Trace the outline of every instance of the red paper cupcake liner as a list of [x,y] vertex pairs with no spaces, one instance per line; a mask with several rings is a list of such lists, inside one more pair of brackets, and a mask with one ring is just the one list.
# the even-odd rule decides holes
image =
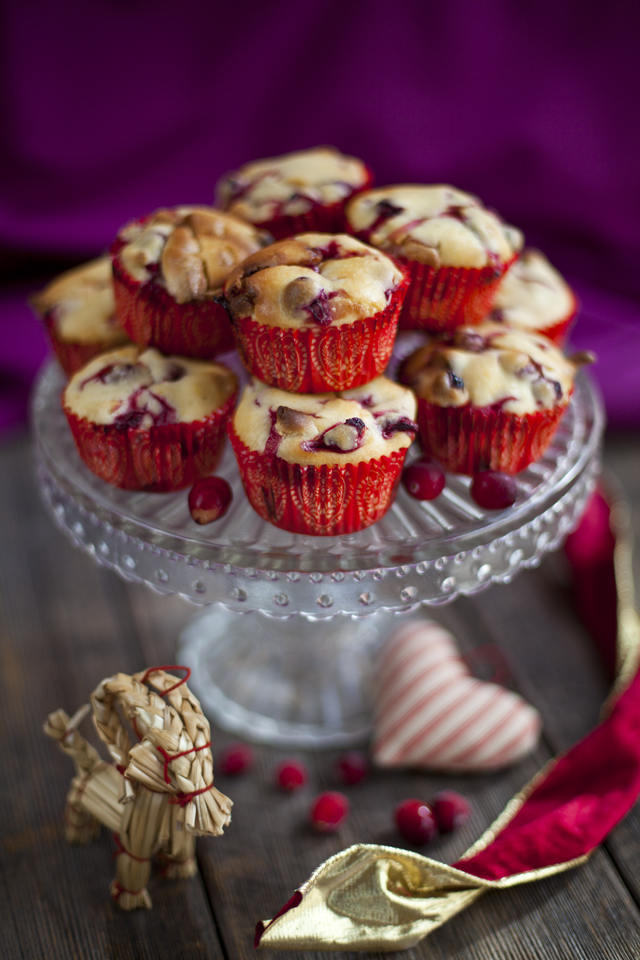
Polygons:
[[97,424],[79,417],[63,405],[80,457],[89,469],[103,480],[123,489],[153,492],[169,492],[192,484],[197,480],[212,473],[219,462],[225,438],[225,425],[233,410],[237,394],[233,393],[223,406],[201,421],[152,427],[148,430],[127,428],[120,429],[114,425]]
[[439,461],[448,471],[470,475],[487,470],[516,474],[541,457],[551,441],[567,404],[521,416],[506,412],[498,406],[478,408],[468,405],[461,407],[442,407],[419,398],[417,420],[424,453]]
[[277,214],[269,220],[254,224],[255,226],[271,233],[275,240],[285,239],[300,233],[314,232],[329,233],[341,233],[348,232],[344,213],[346,205],[355,195],[369,189],[373,183],[373,173],[367,166],[367,179],[361,186],[355,189],[343,199],[333,204],[325,205],[314,203],[306,213],[293,216],[282,214]]
[[335,536],[353,533],[369,526],[381,518],[391,505],[399,482],[407,450],[396,451],[387,457],[342,465],[305,466],[288,463],[280,458],[252,451],[240,438],[229,421],[228,431],[245,491],[252,506],[263,519],[289,532],[317,536]]
[[116,349],[118,345],[123,347],[124,343],[115,345],[111,343],[99,342],[91,344],[83,344],[64,341],[58,337],[55,322],[51,314],[46,314],[43,318],[43,322],[47,331],[51,344],[59,362],[67,376],[71,377],[76,371],[80,369],[94,357],[110,348]]
[[422,329],[432,332],[452,330],[459,326],[478,324],[488,316],[498,291],[501,280],[515,258],[502,265],[489,265],[482,268],[457,268],[444,266],[435,268],[398,256],[398,260],[409,273],[409,285],[399,320],[399,329]]
[[213,300],[193,301],[179,305],[167,290],[153,280],[143,283],[134,279],[123,267],[118,254],[125,242],[118,239],[111,247],[116,314],[120,324],[135,343],[154,347],[164,354],[206,359],[210,359],[233,348],[233,337],[227,313],[221,305]]
[[398,319],[407,284],[402,284],[392,293],[387,307],[373,316],[342,325],[296,329],[261,324],[251,318],[232,319],[232,326],[239,354],[248,371],[266,384],[292,393],[315,393],[350,389],[371,381],[382,373],[390,360],[397,329]]

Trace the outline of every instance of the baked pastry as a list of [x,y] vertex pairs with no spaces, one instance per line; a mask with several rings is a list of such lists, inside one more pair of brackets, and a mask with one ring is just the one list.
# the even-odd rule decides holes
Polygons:
[[308,393],[348,389],[370,381],[382,373],[391,356],[399,312],[406,287],[405,277],[390,258],[350,236],[308,233],[276,243],[250,256],[232,272],[225,286],[226,303],[240,356],[250,373],[269,385],[292,392]]
[[43,321],[54,350],[65,373],[69,376],[96,355],[104,351],[128,342],[128,338],[116,319],[111,264],[109,257],[102,257],[63,273],[50,282],[45,288],[30,299],[31,305]]
[[237,264],[266,244],[269,238],[251,225],[229,214],[205,206],[184,206],[159,210],[147,217],[134,221],[121,229],[111,249],[117,314],[123,327],[136,343],[153,346],[165,353],[209,359],[233,347],[233,340],[226,312],[217,301],[225,281]]
[[433,339],[405,360],[401,368],[401,380],[413,388],[418,398],[418,421],[423,449],[450,471],[467,474],[488,470],[516,473],[541,456],[548,445],[570,400],[577,366],[594,360],[591,354],[576,354],[568,359],[553,342],[540,335],[507,328],[500,324],[486,322],[476,327],[465,327]]
[[351,200],[346,209],[347,226],[350,232],[394,257],[409,270],[410,283],[401,314],[400,327],[437,331],[480,322],[490,310],[501,279],[523,245],[523,237],[518,229],[504,224],[496,214],[484,208],[476,197],[448,185],[400,185],[366,191]]
[[336,394],[290,394],[254,380],[245,388],[240,404],[228,429],[247,497],[260,516],[277,526],[296,533],[329,536],[352,533],[377,521],[390,506],[399,480],[405,456],[417,430],[415,421],[416,402],[412,392],[380,376],[366,385]]
[[220,457],[226,422],[232,411],[237,393],[237,378],[233,372],[220,364],[178,357],[165,357],[154,349],[132,345],[97,356],[73,376],[63,393],[63,407],[81,457],[90,470],[106,481],[124,489],[155,491],[170,491],[189,485],[214,470]]
[[223,177],[216,186],[216,197],[219,206],[267,230],[278,240],[301,232],[316,231],[335,233],[344,230],[344,205],[353,194],[370,186],[373,180],[371,172],[362,161],[342,154],[332,147],[318,147],[249,163]]
[[577,303],[575,295],[560,273],[551,264],[542,252],[528,247],[518,258],[502,280],[495,299],[493,309],[488,319],[504,323],[509,327],[542,334],[557,343],[562,343],[577,312]]

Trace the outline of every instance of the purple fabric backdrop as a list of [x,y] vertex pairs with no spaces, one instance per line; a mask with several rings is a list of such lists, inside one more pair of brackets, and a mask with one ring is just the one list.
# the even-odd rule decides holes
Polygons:
[[[577,286],[585,307],[575,340],[600,352],[599,376],[613,422],[640,423],[640,273],[640,221],[638,8],[633,3],[542,0],[460,0],[438,3],[371,0],[218,4],[188,0],[178,7],[167,0],[96,0],[89,2],[26,0],[4,7],[2,67],[3,136],[0,145],[0,246],[29,251],[90,256],[105,248],[122,222],[164,204],[211,200],[216,177],[245,160],[326,142],[362,157],[374,168],[378,182],[449,182],[476,193],[524,231]],[[0,303],[1,360],[1,426],[23,412],[15,385],[27,382],[44,351],[42,337],[20,300],[23,292],[9,290]]]

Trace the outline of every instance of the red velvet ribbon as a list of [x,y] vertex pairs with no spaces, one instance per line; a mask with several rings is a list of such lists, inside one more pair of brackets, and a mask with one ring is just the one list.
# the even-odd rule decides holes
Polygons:
[[[495,880],[571,861],[587,854],[599,845],[629,810],[640,794],[640,670],[615,703],[606,719],[558,760],[550,771],[533,790],[517,813],[486,848],[474,856],[452,865],[483,879]],[[574,591],[579,613],[594,633],[605,667],[610,668],[614,661],[616,633],[616,599],[613,560],[615,540],[610,530],[610,508],[601,493],[596,492],[578,528],[569,538],[565,552],[573,569]],[[596,590],[595,577],[604,572],[604,593]],[[599,601],[598,616],[590,620],[595,600]]]

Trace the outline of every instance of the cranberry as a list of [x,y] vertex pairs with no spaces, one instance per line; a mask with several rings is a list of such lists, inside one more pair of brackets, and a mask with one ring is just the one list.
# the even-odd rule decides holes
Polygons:
[[222,517],[227,512],[233,496],[228,482],[222,478],[213,476],[203,478],[197,481],[191,489],[188,498],[189,510],[194,521],[201,525],[210,523]]
[[343,824],[349,813],[350,805],[347,797],[341,793],[333,791],[328,791],[316,797],[310,809],[310,818],[313,825],[317,830],[324,832],[331,832],[336,830]]
[[394,819],[400,833],[404,839],[415,845],[422,845],[434,839],[437,835],[436,822],[431,808],[420,799],[407,799],[398,804],[394,811]]
[[354,785],[360,782],[368,775],[369,769],[369,763],[366,754],[359,751],[350,751],[338,757],[337,766],[338,773],[345,784]]
[[468,802],[461,794],[451,790],[445,790],[435,796],[431,805],[438,829],[442,833],[450,832],[466,823],[472,811]]
[[483,471],[474,476],[470,489],[471,496],[479,506],[489,510],[499,510],[507,508],[513,505],[517,497],[517,486],[515,480],[512,476],[496,471]]
[[241,774],[249,770],[252,766],[254,762],[254,756],[252,748],[247,744],[240,742],[235,742],[227,746],[221,753],[218,758],[218,768],[221,773],[226,775],[233,776]]
[[376,204],[376,208],[379,214],[379,218],[384,219],[389,219],[403,212],[403,208],[391,203],[387,200],[383,200]]
[[300,788],[307,782],[308,776],[306,767],[301,761],[294,759],[287,759],[280,762],[276,768],[275,775],[278,786],[282,789],[288,791],[294,791]]
[[402,480],[404,485],[410,495],[419,500],[431,500],[436,498],[442,491],[445,485],[445,474],[439,463],[426,457],[412,463],[403,470]]

